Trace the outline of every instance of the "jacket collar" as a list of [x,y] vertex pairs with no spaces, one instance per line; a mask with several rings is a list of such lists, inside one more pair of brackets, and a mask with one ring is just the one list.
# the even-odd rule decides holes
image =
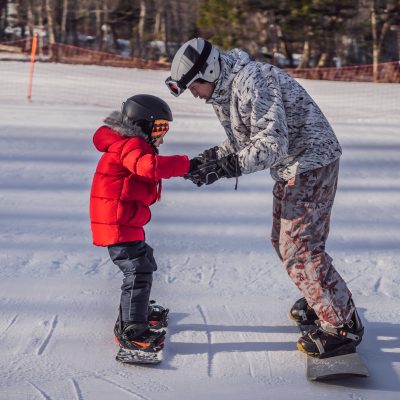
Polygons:
[[213,94],[207,102],[209,104],[221,104],[226,103],[230,101],[231,90],[232,82],[240,70],[251,61],[250,56],[244,51],[240,49],[234,49],[226,53],[221,53],[220,57],[221,71],[220,75],[217,81]]

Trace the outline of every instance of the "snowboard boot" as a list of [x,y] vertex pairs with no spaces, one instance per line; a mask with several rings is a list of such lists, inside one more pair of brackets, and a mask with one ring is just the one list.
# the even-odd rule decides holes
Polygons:
[[149,304],[148,311],[148,321],[149,327],[153,330],[157,330],[168,327],[168,317],[169,309],[157,304],[155,300],[151,300]]
[[161,331],[149,329],[148,325],[147,323],[123,322],[122,323],[118,320],[114,328],[115,342],[122,348],[126,350],[130,350],[146,352],[159,352],[164,346],[165,331]]
[[304,325],[313,325],[318,318],[315,312],[308,304],[306,298],[302,297],[294,303],[290,311],[289,315],[292,320],[296,321],[296,323]]
[[355,310],[350,321],[341,327],[326,326],[322,326],[320,321],[316,321],[316,326],[310,330],[299,339],[297,343],[297,348],[308,355],[317,358],[325,358],[353,353],[356,351],[356,346],[361,342],[364,331],[363,325],[356,310]]

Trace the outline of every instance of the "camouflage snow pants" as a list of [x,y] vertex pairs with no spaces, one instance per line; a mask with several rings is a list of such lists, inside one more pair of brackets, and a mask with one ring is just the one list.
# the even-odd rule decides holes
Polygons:
[[325,244],[329,232],[331,209],[333,204],[336,191],[339,167],[339,159],[329,165],[300,174],[287,181],[277,181],[274,186],[273,221],[271,240],[290,277],[303,294],[309,304],[315,311],[320,320],[330,325],[338,326],[349,321],[354,309],[351,299],[351,294],[346,284],[332,264],[332,258],[325,252]]

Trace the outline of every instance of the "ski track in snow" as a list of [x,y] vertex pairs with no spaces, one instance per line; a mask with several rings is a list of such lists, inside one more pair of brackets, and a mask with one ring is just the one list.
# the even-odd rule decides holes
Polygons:
[[374,291],[377,293],[381,292],[382,277],[379,277],[375,282],[373,286]]
[[271,273],[270,272],[269,270],[268,270],[263,272],[259,274],[258,275],[258,276],[250,282],[246,284],[246,288],[251,288],[249,287],[258,281],[262,278]]
[[201,305],[197,305],[197,309],[199,312],[203,321],[205,328],[207,339],[208,348],[207,355],[207,373],[209,377],[212,377],[213,356],[212,347],[212,332],[210,331],[205,312],[202,306]]
[[70,382],[71,380],[72,385],[75,395],[76,400],[84,400],[84,398],[82,394],[82,392],[78,383],[75,379],[71,378]]
[[113,386],[131,395],[131,396],[135,396],[135,397],[140,399],[141,400],[152,400],[152,399],[141,394],[137,392],[133,391],[133,390],[118,383],[110,379],[103,377],[97,377],[97,379],[101,380],[108,383]]
[[52,398],[46,394],[43,390],[36,386],[34,383],[30,382],[29,383],[41,397],[44,400],[52,400]]
[[11,327],[17,320],[19,315],[17,313],[12,319],[5,329],[0,333],[0,337],[4,335]]
[[58,321],[58,317],[56,314],[53,318],[49,331],[45,338],[39,347],[36,352],[37,355],[41,356],[47,347],[51,339],[57,325]]
[[214,288],[214,283],[213,281],[215,277],[217,270],[216,271],[216,266],[215,261],[212,265],[211,269],[212,271],[211,275],[208,282],[208,287],[212,288],[213,286]]

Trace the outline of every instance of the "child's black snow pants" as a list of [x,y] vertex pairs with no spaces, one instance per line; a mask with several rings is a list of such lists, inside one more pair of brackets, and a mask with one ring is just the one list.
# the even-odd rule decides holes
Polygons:
[[157,270],[157,265],[153,256],[153,249],[143,241],[136,241],[132,242],[119,243],[107,247],[112,260],[120,269],[124,276],[123,283],[121,287],[122,292],[120,301],[122,318],[123,322],[147,323],[149,302],[153,276],[153,271]]

